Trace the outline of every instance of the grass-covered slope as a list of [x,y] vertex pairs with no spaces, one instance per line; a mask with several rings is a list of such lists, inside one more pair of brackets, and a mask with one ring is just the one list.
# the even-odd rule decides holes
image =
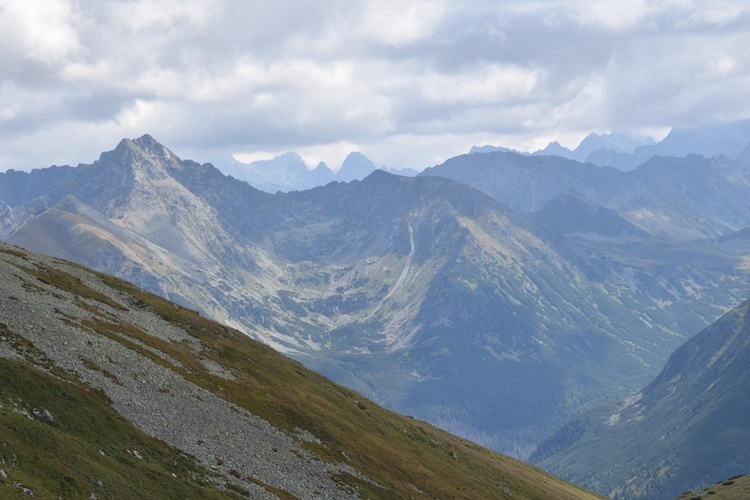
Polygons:
[[534,459],[544,468],[614,498],[672,498],[683,491],[713,483],[731,474],[746,474],[750,465],[750,328],[749,302],[745,302],[691,339],[675,352],[660,375],[641,392],[623,401],[594,409],[573,420],[552,438],[541,445]]
[[[102,498],[213,498],[232,497],[232,491],[221,491],[212,481],[218,479],[190,457],[139,431],[113,410],[106,394],[83,386],[70,376],[56,377],[25,361],[0,358],[0,461],[0,498],[24,497],[30,490],[37,497],[84,498],[94,494]],[[14,342],[7,329],[1,327],[3,342]]]
[[677,500],[741,500],[750,498],[750,475],[742,475],[740,476],[734,476],[698,491],[686,492],[679,496]]
[[383,409],[350,390],[341,387],[238,332],[114,278],[3,245],[0,254],[0,497],[24,496],[26,489],[41,497],[148,497],[203,498],[237,496],[294,498],[359,496],[377,498],[503,498],[595,498],[593,494],[560,480],[540,470],[455,437],[422,422]]

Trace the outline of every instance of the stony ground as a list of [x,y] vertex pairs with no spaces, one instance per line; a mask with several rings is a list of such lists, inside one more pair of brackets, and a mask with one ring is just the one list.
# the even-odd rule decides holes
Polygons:
[[[223,474],[227,479],[250,491],[253,498],[274,497],[272,493],[245,479],[250,475],[266,484],[301,497],[333,498],[347,496],[330,476],[345,472],[358,476],[357,472],[345,464],[331,464],[315,458],[303,448],[299,436],[289,436],[253,414],[186,380],[169,366],[180,366],[178,361],[155,349],[141,344],[168,363],[159,364],[123,344],[84,327],[81,322],[100,321],[104,318],[118,319],[134,325],[151,335],[169,341],[190,343],[194,349],[200,349],[200,341],[166,322],[156,315],[129,302],[129,298],[106,286],[94,275],[56,260],[37,256],[21,256],[2,252],[0,256],[0,322],[29,341],[58,367],[76,375],[87,384],[105,391],[115,409],[137,428],[194,457],[202,464]],[[120,308],[86,298],[82,298],[43,283],[23,269],[54,265],[77,277],[87,286],[110,297],[119,297]],[[19,357],[19,349],[7,341],[0,341],[0,357]],[[232,377],[218,363],[209,363],[207,367],[214,375]],[[307,434],[305,439],[315,440],[314,436]]]

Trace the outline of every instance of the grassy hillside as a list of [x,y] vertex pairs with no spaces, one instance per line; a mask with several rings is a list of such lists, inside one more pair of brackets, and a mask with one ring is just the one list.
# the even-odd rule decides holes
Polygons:
[[741,500],[750,498],[750,475],[745,475],[741,476],[734,476],[724,481],[722,481],[698,491],[687,492],[678,497],[678,500],[702,500],[706,499],[717,500]]
[[[198,465],[194,459],[139,431],[111,408],[109,399],[102,392],[88,389],[69,376],[58,377],[42,371],[25,361],[0,358],[0,457],[1,465],[0,498],[26,497],[25,488],[38,497],[84,498],[93,494],[106,498],[212,498],[237,497],[237,492],[218,487],[216,474]],[[2,327],[3,342],[9,341],[9,331]],[[51,417],[36,416],[46,410]]]
[[614,498],[670,498],[697,485],[713,483],[727,474],[742,474],[747,472],[750,461],[750,429],[747,416],[750,412],[750,324],[750,300],[727,314],[688,341],[673,354],[661,374],[639,393],[621,402],[600,406],[579,416],[539,447],[534,459],[548,470]]
[[[270,494],[282,497],[355,494],[375,498],[495,498],[511,495],[516,498],[597,498],[592,494],[535,468],[450,435],[427,424],[384,409],[236,331],[203,318],[199,314],[142,291],[123,281],[3,245],[0,249],[0,325],[0,434],[2,466],[0,495],[21,495],[26,487],[38,495],[148,497],[174,491],[175,498]],[[302,447],[279,467],[300,463],[319,468],[333,463],[341,472],[327,472],[336,485],[335,491],[291,491],[283,483],[273,484],[243,463],[232,469],[221,460],[189,455],[202,432],[213,425],[214,415],[206,415],[202,426],[182,429],[170,446],[133,426],[147,418],[134,411],[123,416],[114,410],[140,403],[138,397],[128,400],[122,391],[144,389],[143,399],[155,397],[144,392],[147,384],[158,384],[161,404],[186,400],[190,387],[202,389],[233,405],[235,414],[246,410],[270,423]],[[273,449],[281,457],[287,450]]]

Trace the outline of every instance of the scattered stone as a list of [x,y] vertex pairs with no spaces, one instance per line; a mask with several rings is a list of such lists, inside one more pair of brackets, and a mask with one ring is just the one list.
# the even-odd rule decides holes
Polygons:
[[53,415],[46,409],[44,409],[40,410],[35,408],[32,410],[32,414],[38,418],[41,418],[46,420],[50,422],[52,422],[55,420]]
[[29,488],[25,487],[21,482],[14,482],[13,485],[18,488],[25,494],[29,496],[35,496],[34,491]]
[[24,409],[22,409],[14,408],[13,412],[27,417],[29,420],[33,420],[33,417]]

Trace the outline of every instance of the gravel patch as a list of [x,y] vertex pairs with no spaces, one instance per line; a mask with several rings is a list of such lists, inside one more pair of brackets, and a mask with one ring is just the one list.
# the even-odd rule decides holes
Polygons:
[[[79,278],[89,287],[114,299],[128,309],[124,312],[96,302],[96,307],[105,313],[125,321],[158,338],[174,342],[188,342],[200,352],[201,342],[147,310],[137,307],[91,274],[53,259],[29,254],[28,260],[0,252],[0,322],[27,339],[56,365],[77,375],[86,384],[103,389],[118,412],[139,429],[193,456],[205,466],[220,472],[229,480],[250,491],[253,498],[274,498],[269,492],[244,478],[250,477],[303,498],[339,498],[348,496],[330,476],[344,472],[361,477],[357,471],[343,463],[333,464],[321,461],[305,450],[297,439],[280,431],[261,418],[184,379],[179,373],[159,364],[109,338],[71,324],[71,318],[93,321],[97,319],[92,313],[76,305],[74,296],[47,285],[17,268],[18,264],[28,267],[38,264],[59,268]],[[210,373],[230,378],[231,374],[218,363],[208,360],[202,363]],[[0,356],[12,358],[21,357],[8,343],[0,341]],[[179,363],[158,350],[136,343],[178,367]],[[320,442],[305,430],[302,434],[306,441]],[[91,368],[91,361],[101,369]]]

